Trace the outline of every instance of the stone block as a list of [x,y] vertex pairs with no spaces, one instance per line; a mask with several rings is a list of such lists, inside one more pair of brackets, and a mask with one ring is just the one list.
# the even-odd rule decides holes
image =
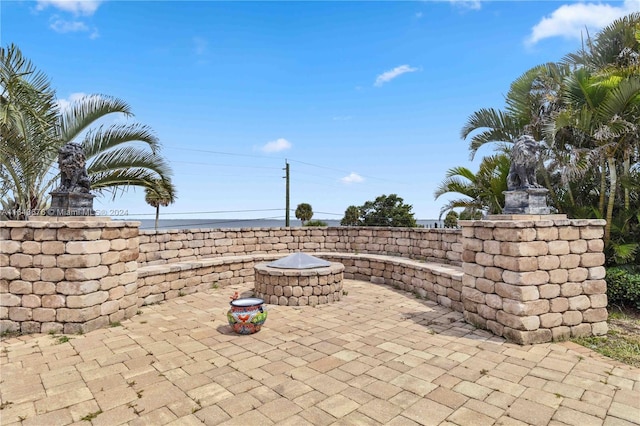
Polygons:
[[530,242],[535,240],[537,234],[535,228],[495,228],[493,231],[493,239],[498,241],[517,242]]
[[21,271],[21,279],[23,280],[32,282],[41,280],[41,269],[39,268],[22,268]]
[[521,345],[529,345],[549,342],[552,341],[552,334],[551,330],[547,329],[539,329],[532,331],[525,331],[515,330],[508,327],[504,327],[503,335],[507,340],[512,341]]
[[477,278],[476,280],[476,284],[475,288],[481,292],[486,293],[494,293],[495,287],[495,283],[494,281],[483,278]]
[[99,240],[102,233],[102,229],[80,228],[60,228],[57,232],[57,239],[60,241],[88,241]]
[[21,297],[13,294],[7,293],[1,293],[0,296],[0,306],[5,307],[11,307],[20,306],[21,304]]
[[31,294],[27,294],[22,296],[22,307],[29,308],[36,308],[41,306],[41,300],[39,296]]
[[495,321],[491,320],[487,320],[486,323],[486,328],[494,334],[498,336],[502,336],[504,331],[504,326],[501,324]]
[[100,288],[100,282],[96,280],[92,280],[88,281],[73,281],[75,282],[63,281],[57,283],[56,287],[56,291],[61,294],[68,295],[74,295],[87,294],[92,293],[96,291]]
[[33,266],[33,256],[21,253],[15,253],[10,256],[10,266],[15,267],[20,269]]
[[13,294],[19,294],[23,295],[26,294],[31,294],[33,291],[33,285],[31,282],[19,280],[15,280],[9,283],[9,292]]
[[580,229],[580,238],[587,240],[601,239],[604,235],[604,226],[587,226]]
[[477,307],[477,313],[483,318],[491,320],[496,320],[496,317],[497,309],[492,308],[486,305],[479,304]]
[[570,241],[570,249],[571,253],[575,254],[579,254],[586,253],[588,250],[588,244],[586,240],[577,240],[573,241]]
[[588,309],[583,312],[583,322],[593,323],[606,321],[608,317],[608,313],[606,308],[597,308],[593,309]]
[[485,278],[494,282],[497,282],[502,281],[502,273],[505,271],[501,268],[492,267],[489,267],[485,268]]
[[588,268],[591,267],[602,266],[605,262],[605,257],[604,253],[583,253],[581,256],[580,266]]
[[566,241],[576,240],[580,238],[580,229],[576,227],[570,226],[562,226],[558,228],[559,234],[559,239],[562,240],[568,240]]
[[33,310],[31,308],[19,307],[9,307],[9,319],[13,321],[21,322],[26,321],[32,321]]
[[38,267],[45,268],[55,267],[57,265],[57,261],[56,256],[52,255],[44,255],[38,254],[40,255],[34,255],[33,261],[34,267]]
[[549,271],[549,282],[555,284],[562,284],[567,282],[568,276],[568,271],[565,269],[555,269],[557,270],[553,270]]
[[60,241],[46,241],[41,243],[42,254],[49,255],[57,255],[65,253],[65,243]]
[[566,326],[559,326],[551,329],[553,340],[554,341],[565,341],[571,338],[571,331],[570,327]]
[[502,309],[502,298],[499,296],[495,294],[488,294],[486,295],[485,296],[485,302],[488,307],[495,309]]
[[545,284],[549,282],[549,273],[546,271],[542,271],[538,270],[536,271],[520,272],[508,271],[504,270],[502,277],[504,282],[508,284],[521,285],[527,286],[530,285],[538,285]]
[[540,316],[540,323],[542,328],[551,328],[561,326],[563,321],[563,317],[561,313],[546,313],[541,315]]
[[538,285],[538,289],[540,298],[545,299],[551,299],[559,296],[560,294],[560,285],[556,284],[547,284],[539,286]]
[[33,241],[24,241],[22,244],[22,248],[21,252],[25,254],[33,255],[40,254],[41,252],[41,243]]
[[52,282],[38,281],[33,283],[33,293],[39,295],[44,295],[55,294],[56,292],[56,284]]
[[570,282],[568,282],[564,284],[561,284],[561,296],[565,297],[569,297],[576,296],[582,294],[583,290],[582,289],[582,284],[578,283]]
[[573,338],[584,337],[588,337],[592,335],[591,330],[591,325],[586,323],[582,323],[571,327],[571,337]]
[[476,263],[483,266],[494,266],[494,255],[485,253],[483,252],[479,252],[475,254],[475,263]]
[[56,318],[56,310],[47,308],[37,308],[33,310],[33,320],[41,323],[48,322],[54,322]]
[[558,235],[559,235],[557,227],[546,227],[542,228],[536,228],[537,235],[536,239],[542,241],[553,241],[558,239]]
[[520,272],[529,271],[536,271],[538,268],[538,261],[537,257],[516,257],[510,256],[496,255],[494,261],[494,265],[505,270]]
[[485,267],[474,263],[463,263],[462,268],[464,273],[474,277],[484,277]]
[[498,310],[496,314],[496,319],[498,322],[506,327],[512,328],[518,330],[535,330],[539,328],[540,322],[539,316],[519,316],[511,314],[502,310]]
[[4,266],[0,268],[0,279],[10,281],[16,280],[20,278],[20,269],[15,267],[8,266]]
[[52,241],[56,240],[57,234],[57,230],[55,229],[39,228],[41,229],[35,229],[34,232],[34,240],[37,241]]
[[524,302],[507,299],[503,299],[503,311],[515,315],[522,317],[540,315],[549,312],[550,304],[548,300],[544,299]]
[[576,268],[580,266],[581,256],[582,255],[574,254],[570,254],[566,255],[563,255],[559,256],[560,262],[560,268],[567,269],[571,269]]
[[591,326],[592,334],[596,336],[606,335],[608,332],[608,323],[605,321],[601,322],[591,324]]
[[519,301],[530,301],[539,299],[540,296],[539,291],[537,286],[528,286],[512,285],[501,282],[495,284],[495,293],[500,296],[504,298]]
[[589,296],[589,298],[591,303],[591,307],[594,308],[600,308],[607,307],[608,303],[608,301],[607,294],[593,294]]
[[558,241],[552,241],[548,242],[549,254],[554,255],[566,255],[570,254],[570,249],[568,241],[556,240]]
[[[53,294],[51,295],[43,295],[41,299],[42,307],[45,308],[60,308],[66,306],[66,297],[62,295]],[[53,321],[55,320],[50,320]]]
[[65,279],[69,281],[77,281],[98,280],[106,276],[109,272],[109,268],[104,265],[98,265],[100,266],[81,268],[72,268],[66,269],[65,274]]
[[602,252],[604,249],[604,241],[600,239],[596,239],[594,240],[589,240],[587,241],[588,251],[591,252]]
[[568,281],[573,282],[581,282],[587,279],[588,277],[588,270],[585,268],[574,268],[568,270]]
[[482,244],[481,251],[486,252],[484,253],[496,255],[497,254],[501,254],[501,243],[498,241],[493,241],[490,240],[482,242]]
[[550,299],[550,311],[553,312],[557,312],[562,313],[568,310],[569,309],[569,305],[568,298],[562,297],[557,297],[553,299]]
[[11,254],[19,252],[21,249],[21,243],[17,241],[5,240],[3,240],[1,245],[0,243],[0,253],[7,254]]
[[510,242],[504,242],[500,243],[500,251],[502,255],[518,257],[523,256],[540,256],[548,254],[548,244],[543,241],[531,241],[527,242],[522,242],[518,243]]
[[101,259],[100,254],[78,255],[62,254],[64,255],[57,256],[57,266],[61,268],[77,268],[94,267],[100,265]]
[[582,323],[582,313],[579,311],[567,311],[563,313],[563,325],[569,326],[573,326]]
[[476,303],[485,304],[485,294],[481,292],[476,289],[469,287],[462,287],[462,295],[463,303],[465,299]]
[[105,291],[100,291],[89,294],[81,295],[73,295],[67,296],[66,301],[66,306],[69,308],[85,308],[101,304],[101,303],[106,301],[109,297],[109,293]]
[[578,295],[580,296],[570,297],[569,300],[569,309],[571,310],[582,311],[586,309],[590,308],[590,300],[588,296],[584,295]]
[[560,260],[558,256],[550,255],[542,256],[538,257],[538,267],[543,270],[555,270],[559,268],[560,264]]

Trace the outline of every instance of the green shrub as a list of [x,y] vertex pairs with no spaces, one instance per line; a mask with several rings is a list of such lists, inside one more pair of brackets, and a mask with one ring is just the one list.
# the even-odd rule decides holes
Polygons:
[[304,225],[304,226],[311,227],[325,227],[329,225],[327,223],[320,220],[308,220]]
[[638,267],[611,267],[607,269],[606,277],[607,285],[607,294],[609,303],[634,308],[640,310],[640,271]]

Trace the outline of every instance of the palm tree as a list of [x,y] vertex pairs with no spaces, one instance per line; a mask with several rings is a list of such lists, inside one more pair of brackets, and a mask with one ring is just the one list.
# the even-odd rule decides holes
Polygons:
[[31,62],[23,57],[18,47],[12,44],[6,48],[0,48],[0,196],[5,218],[14,219],[25,219],[30,211],[45,208],[41,203],[43,192],[48,188],[42,183],[43,177],[39,171],[55,157],[57,150],[55,132],[57,109],[54,92],[46,76],[35,68]]
[[360,221],[360,211],[357,206],[351,205],[345,211],[344,217],[342,219],[340,224],[343,226],[355,226],[359,225]]
[[55,100],[55,95],[44,75],[36,71],[29,61],[25,60],[16,46],[12,45],[8,48],[0,50],[1,78],[0,119],[0,175],[3,183],[0,194],[0,200],[7,211],[20,213],[9,218],[26,220],[33,209],[45,209],[49,200],[48,193],[56,183],[58,175],[56,164],[57,150],[68,142],[78,142],[83,146],[92,190],[102,194],[109,192],[114,196],[132,186],[152,187],[157,179],[170,180],[171,170],[165,159],[160,156],[160,143],[150,127],[136,123],[96,124],[101,120],[116,114],[128,117],[133,116],[130,106],[120,99],[101,95],[88,95],[74,102],[62,111]]
[[145,187],[145,201],[151,206],[156,208],[155,223],[155,229],[158,230],[159,212],[160,206],[165,207],[174,202],[177,197],[175,188],[169,180],[157,179],[153,181],[153,185]]
[[[632,76],[624,78],[616,77],[595,77],[586,67],[575,71],[567,80],[567,88],[565,94],[565,100],[568,107],[557,115],[554,122],[553,131],[557,132],[561,129],[570,128],[574,134],[580,136],[574,140],[574,148],[584,152],[582,165],[595,167],[601,171],[599,211],[606,211],[605,241],[609,241],[614,210],[616,194],[620,189],[618,173],[620,159],[625,162],[631,157],[633,152],[637,153],[640,130],[638,126],[640,119],[640,77]],[[584,166],[582,173],[592,170]],[[579,177],[581,170],[576,170]]]
[[477,174],[464,167],[455,167],[448,170],[444,181],[439,185],[434,193],[435,200],[446,193],[456,193],[464,197],[452,200],[440,209],[440,218],[446,212],[456,208],[464,208],[474,213],[480,211],[490,214],[497,214],[501,212],[504,206],[504,196],[503,192],[507,190],[507,177],[510,166],[510,161],[506,154],[499,154],[483,158]]
[[304,223],[312,218],[313,214],[312,206],[310,204],[306,203],[302,203],[297,206],[295,213],[296,218],[300,219],[303,227]]

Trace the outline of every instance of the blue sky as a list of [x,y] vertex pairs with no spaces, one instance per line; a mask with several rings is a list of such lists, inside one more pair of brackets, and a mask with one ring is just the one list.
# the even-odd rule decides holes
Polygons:
[[[580,36],[587,27],[592,33],[619,17],[640,9],[640,0],[609,2],[513,1],[302,2],[132,1],[5,1],[0,4],[0,41],[3,46],[13,42],[50,78],[62,105],[80,95],[97,93],[119,97],[131,104],[136,121],[152,126],[163,144],[163,153],[171,162],[178,191],[178,202],[161,210],[163,218],[283,218],[285,201],[284,159],[290,163],[292,209],[302,202],[311,204],[317,219],[340,219],[348,205],[360,205],[382,194],[396,193],[412,206],[417,219],[436,218],[447,197],[434,200],[433,193],[449,168],[462,165],[475,171],[480,157],[492,153],[483,147],[473,163],[469,159],[468,142],[460,139],[460,130],[471,113],[482,107],[503,107],[503,97],[514,79],[537,64],[558,60],[580,46]],[[131,218],[143,218],[155,211],[144,202],[144,190],[131,191],[113,201],[106,197],[95,199],[96,210],[126,210]]]

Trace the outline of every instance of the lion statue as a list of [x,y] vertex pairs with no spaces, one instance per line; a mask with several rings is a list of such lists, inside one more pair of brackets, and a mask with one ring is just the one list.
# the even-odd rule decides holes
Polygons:
[[537,154],[541,149],[541,145],[528,135],[522,135],[514,141],[514,145],[511,152],[511,163],[509,173],[507,177],[507,184],[508,190],[518,190],[532,188],[540,188],[541,186],[536,182],[536,177]]
[[59,149],[58,163],[61,176],[61,184],[57,191],[60,192],[76,192],[89,193],[91,183],[86,170],[86,161],[82,146],[76,143],[70,142]]

